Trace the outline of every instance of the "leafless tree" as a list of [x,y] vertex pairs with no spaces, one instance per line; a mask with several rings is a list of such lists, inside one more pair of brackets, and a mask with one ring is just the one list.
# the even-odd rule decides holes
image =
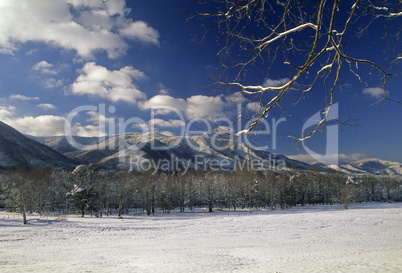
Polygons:
[[30,172],[29,169],[23,167],[19,167],[14,169],[8,170],[1,176],[1,184],[3,192],[2,197],[4,200],[5,204],[8,208],[20,213],[21,213],[22,217],[22,221],[24,225],[28,223],[26,215],[28,211],[28,207],[31,206],[30,201],[32,193],[33,181],[30,176]]
[[[331,0],[279,0],[275,1],[259,0],[201,0],[196,12],[190,15],[188,19],[199,18],[205,23],[206,35],[214,29],[218,30],[217,38],[221,47],[218,54],[221,58],[222,71],[214,73],[217,86],[222,87],[233,95],[240,97],[246,101],[254,103],[252,115],[245,112],[238,116],[234,123],[244,120],[251,121],[246,129],[237,133],[237,137],[248,134],[260,126],[263,119],[276,107],[286,111],[280,104],[285,97],[290,98],[295,105],[305,97],[310,95],[319,96],[325,91],[322,104],[323,113],[320,122],[307,134],[295,139],[302,141],[310,138],[330,120],[340,121],[331,116],[331,108],[334,104],[334,95],[342,85],[342,76],[349,74],[356,76],[360,82],[374,85],[383,89],[384,93],[381,100],[390,100],[387,96],[386,87],[388,80],[399,74],[398,65],[402,58],[400,37],[402,13],[402,1],[360,0],[349,1]],[[348,47],[352,43],[366,41],[364,35],[378,35],[377,43],[386,41],[384,51],[380,53],[389,64],[378,63],[371,57],[378,56],[378,51],[370,56],[364,56]],[[265,79],[274,74],[272,70],[288,72],[280,81],[255,82],[255,76],[262,68]],[[365,44],[361,46],[369,47],[371,45]],[[318,89],[320,94],[314,93]]]
[[117,178],[115,182],[115,187],[116,194],[118,198],[118,217],[121,217],[122,210],[126,201],[130,194],[131,195],[134,188],[134,175],[132,172],[126,171],[121,171],[116,174]]

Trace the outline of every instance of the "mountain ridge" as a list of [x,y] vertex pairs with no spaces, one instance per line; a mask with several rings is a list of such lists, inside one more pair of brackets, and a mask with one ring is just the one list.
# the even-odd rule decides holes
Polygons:
[[[63,154],[68,157],[73,158],[82,163],[96,163],[111,169],[115,167],[122,169],[129,168],[130,157],[139,160],[151,159],[156,160],[168,159],[172,156],[179,157],[188,161],[198,155],[203,156],[212,160],[216,159],[221,162],[226,159],[231,160],[233,165],[233,156],[241,160],[245,160],[247,156],[261,160],[269,160],[274,161],[283,160],[289,168],[298,169],[312,169],[317,168],[321,170],[327,169],[327,166],[314,164],[313,165],[289,158],[283,155],[271,153],[267,151],[250,149],[247,153],[244,143],[241,149],[232,151],[229,149],[218,151],[211,149],[211,138],[204,135],[199,135],[181,138],[188,140],[179,143],[171,149],[165,149],[165,151],[153,150],[150,141],[154,141],[153,146],[161,148],[174,144],[178,141],[179,136],[167,136],[157,133],[153,135],[149,133],[144,134],[136,133],[128,133],[123,136],[117,136],[107,137],[102,141],[98,141],[102,138],[96,138],[74,137],[79,143],[88,145],[88,149],[84,150],[75,149],[67,142],[65,136],[51,137],[34,137],[39,141],[58,151],[69,151]],[[354,161],[336,166],[329,166],[331,169],[352,175],[366,174],[385,175],[402,175],[402,163],[384,160],[376,158],[368,158]],[[140,143],[140,139],[144,140],[142,149],[136,150],[131,150],[126,147],[121,150],[117,149],[121,137],[129,145],[135,145]],[[194,146],[200,148],[198,154],[194,153],[189,146]],[[119,154],[124,154],[125,159],[119,162]],[[115,147],[115,149],[108,149],[108,147]],[[100,149],[97,147],[105,147],[105,149]]]
[[350,163],[341,165],[340,168],[351,171],[360,172],[368,172],[373,174],[382,175],[402,175],[402,163],[374,158],[367,158],[351,162]]
[[[268,164],[271,169],[279,166],[278,161],[284,162],[285,169],[314,169],[325,170],[329,167],[317,164],[312,165],[281,155],[262,150],[248,148],[243,142],[237,149],[214,149],[212,144],[228,144],[223,140],[218,140],[206,135],[187,136],[183,137],[175,136],[166,136],[158,133],[152,134],[130,133],[108,137],[84,137],[74,136],[74,140],[86,148],[83,149],[75,147],[68,140],[66,136],[53,136],[39,137],[24,135],[5,123],[0,121],[0,166],[4,167],[19,166],[64,168],[82,164],[96,163],[107,169],[132,169],[132,159],[136,163],[144,161],[152,161],[171,160],[175,158],[180,159],[182,163],[196,169],[199,168],[207,170],[204,163],[212,161],[217,164],[228,163],[232,170],[236,163],[247,160],[251,161],[255,160]],[[402,175],[402,163],[374,158],[366,158],[334,166],[329,166],[331,169],[352,175],[357,175],[366,173],[380,175]],[[195,162],[197,157],[203,158],[206,162]],[[133,149],[136,145],[139,149]]]
[[[271,153],[266,151],[248,148],[245,144],[241,144],[236,149],[228,144],[227,140],[215,139],[206,135],[184,136],[186,137],[172,136],[166,136],[161,134],[139,133],[128,133],[123,135],[112,136],[107,138],[97,138],[85,139],[86,148],[84,149],[74,149],[71,144],[67,142],[65,136],[53,137],[31,137],[39,141],[60,152],[65,152],[64,155],[74,159],[81,163],[96,163],[105,168],[112,169],[131,169],[133,159],[137,162],[150,160],[155,161],[178,159],[193,168],[209,169],[204,164],[224,164],[229,165],[229,169],[233,170],[240,161],[244,164],[247,159],[256,163],[262,163],[261,168],[268,168],[275,169],[280,167],[280,163],[285,168],[307,169],[310,165],[294,160],[290,159],[282,155]],[[78,137],[77,142],[84,139]],[[196,162],[198,158],[202,162]]]
[[0,121],[0,166],[5,167],[25,166],[32,167],[70,168],[76,165],[74,161],[51,148],[45,145],[31,139],[5,123]]

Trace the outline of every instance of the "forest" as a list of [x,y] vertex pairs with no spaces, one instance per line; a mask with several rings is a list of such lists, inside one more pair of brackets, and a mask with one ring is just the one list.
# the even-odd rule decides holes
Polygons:
[[400,177],[390,176],[380,176],[368,174],[357,176],[352,176],[333,171],[303,170],[291,172],[287,171],[277,172],[271,171],[201,172],[175,173],[122,171],[108,172],[102,170],[94,164],[77,166],[72,172],[62,170],[17,168],[2,169],[0,173],[0,206],[12,212],[22,213],[24,223],[26,223],[26,214],[77,214],[83,217],[87,215],[99,217],[113,215],[121,216],[125,214],[140,213],[151,215],[158,213],[181,212],[190,212],[197,208],[202,208],[209,212],[225,210],[225,211],[247,209],[284,209],[297,206],[342,204],[346,210],[351,202],[387,202],[402,201],[402,181]]

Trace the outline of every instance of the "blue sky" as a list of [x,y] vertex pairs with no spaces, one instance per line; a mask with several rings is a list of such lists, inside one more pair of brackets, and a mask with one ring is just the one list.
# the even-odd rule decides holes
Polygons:
[[[99,135],[100,126],[99,121],[126,121],[132,118],[150,123],[152,106],[174,106],[182,115],[182,121],[177,113],[162,108],[155,112],[155,128],[163,134],[176,134],[193,119],[202,118],[211,123],[218,118],[235,118],[238,99],[214,92],[208,86],[214,81],[207,75],[217,66],[219,59],[216,54],[220,47],[216,42],[214,30],[199,44],[204,31],[199,20],[186,21],[185,11],[193,11],[195,7],[193,1],[135,1],[111,0],[104,5],[101,0],[21,1],[2,0],[0,4],[0,119],[22,132],[36,136],[65,134],[65,120],[72,110],[81,106],[97,107],[98,111],[81,111],[72,121],[73,134],[84,136]],[[337,88],[335,98],[338,103],[340,120],[346,120],[350,113],[359,127],[344,126],[339,135],[339,152],[341,159],[359,159],[371,157],[402,162],[402,146],[400,140],[402,133],[402,109],[400,104],[385,102],[370,106],[380,98],[377,82],[367,86],[359,82],[353,75],[345,74],[342,79],[346,89]],[[273,147],[272,134],[259,136],[258,142],[267,143],[272,152],[288,155],[304,154],[305,150],[284,136],[290,135],[299,136],[303,123],[323,107],[322,102],[323,94],[319,87],[293,108],[293,104],[298,95],[291,95],[283,101],[283,107],[287,109],[286,115],[279,108],[272,112],[267,119],[268,125],[279,118],[277,146]],[[372,47],[364,44],[381,36],[380,25],[375,25],[370,35],[348,45],[357,55],[368,56],[382,65],[388,65],[384,60],[384,53],[379,50],[385,44],[381,39]],[[279,83],[288,77],[287,71],[275,67],[267,76],[262,65],[249,74],[248,80],[255,83]],[[389,98],[401,100],[402,78],[393,78],[388,85]],[[315,135],[307,144],[311,149],[321,153],[325,150],[326,132]],[[142,127],[129,124],[126,131],[139,131]],[[106,111],[99,117],[99,105],[105,105]],[[227,52],[228,57],[235,52]]]

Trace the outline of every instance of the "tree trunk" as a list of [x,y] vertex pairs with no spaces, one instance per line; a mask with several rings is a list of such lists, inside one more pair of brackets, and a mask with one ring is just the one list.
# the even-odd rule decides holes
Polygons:
[[119,203],[118,210],[118,217],[121,217],[121,212],[123,208],[125,199],[121,199]]
[[22,215],[23,217],[23,225],[26,225],[27,223],[26,215],[26,211],[25,202],[23,205]]
[[211,199],[209,202],[209,210],[207,211],[212,212],[213,212],[213,205]]
[[27,224],[26,213],[26,206],[24,198],[21,192],[21,189],[20,192],[20,200],[22,203],[22,207],[21,205],[22,211],[23,221],[23,225],[26,225]]

